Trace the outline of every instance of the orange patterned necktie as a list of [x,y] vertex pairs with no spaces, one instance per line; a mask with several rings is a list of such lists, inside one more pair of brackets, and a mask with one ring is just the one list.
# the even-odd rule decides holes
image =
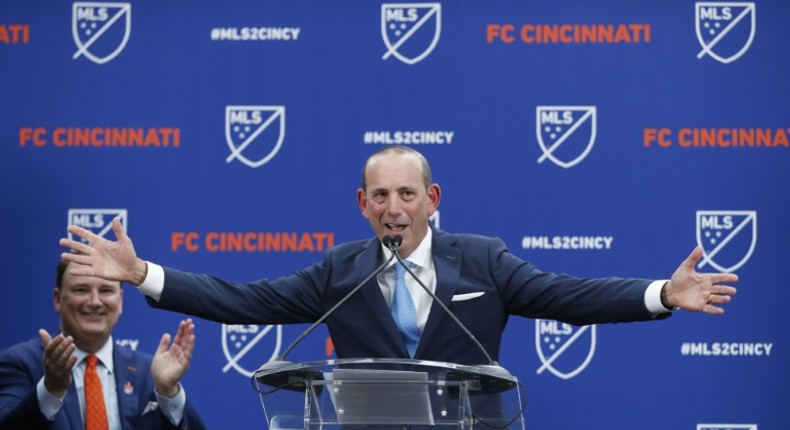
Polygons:
[[108,430],[108,420],[103,395],[102,386],[96,369],[98,358],[94,355],[90,355],[85,358],[87,363],[84,382],[85,402],[85,418],[86,430]]

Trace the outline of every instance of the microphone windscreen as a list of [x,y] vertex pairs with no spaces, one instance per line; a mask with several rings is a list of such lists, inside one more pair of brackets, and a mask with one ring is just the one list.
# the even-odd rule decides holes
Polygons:
[[390,248],[393,242],[393,238],[388,235],[386,235],[382,238],[382,242],[385,247]]
[[402,243],[403,239],[401,235],[395,235],[392,239],[393,244],[396,248],[400,246]]

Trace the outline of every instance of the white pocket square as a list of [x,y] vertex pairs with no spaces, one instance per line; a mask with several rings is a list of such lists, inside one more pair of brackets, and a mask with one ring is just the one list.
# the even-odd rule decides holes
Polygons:
[[469,293],[454,295],[451,300],[452,302],[463,301],[473,299],[481,296],[485,293],[483,292],[476,292],[472,293]]
[[142,413],[142,415],[144,415],[150,412],[156,411],[159,407],[157,402],[151,401],[149,401],[146,406]]

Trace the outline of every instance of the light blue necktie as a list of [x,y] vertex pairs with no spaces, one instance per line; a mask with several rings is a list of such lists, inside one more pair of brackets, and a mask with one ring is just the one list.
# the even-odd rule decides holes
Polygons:
[[[406,269],[400,264],[396,264],[396,285],[391,310],[392,315],[397,325],[401,332],[406,348],[409,353],[410,357],[414,357],[421,333],[417,325],[417,320],[416,309],[410,293],[405,284],[405,277]],[[413,265],[410,261],[405,261],[411,269]]]

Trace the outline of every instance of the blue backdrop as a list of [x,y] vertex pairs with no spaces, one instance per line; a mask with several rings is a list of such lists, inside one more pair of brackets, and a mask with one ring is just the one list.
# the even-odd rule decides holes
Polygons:
[[[417,3],[330,1],[138,1],[119,3],[6,0],[0,3],[0,172],[2,195],[0,264],[6,281],[0,306],[1,348],[31,338],[41,326],[55,332],[58,320],[51,303],[55,267],[66,226],[74,222],[103,235],[112,216],[121,215],[141,257],[169,266],[245,281],[288,274],[319,260],[327,246],[372,235],[354,201],[365,157],[385,145],[410,145],[426,154],[445,193],[435,224],[448,231],[501,236],[512,252],[546,270],[589,276],[667,277],[698,243],[706,250],[700,272],[735,271],[741,278],[738,295],[721,318],[680,312],[663,322],[580,327],[513,318],[508,325],[501,363],[527,385],[529,401],[524,415],[530,429],[787,429],[788,335],[778,316],[784,313],[788,228],[789,95],[790,3],[778,0],[750,2],[636,1],[476,1]],[[265,416],[247,375],[290,342],[306,327],[229,326],[198,320],[195,357],[184,382],[188,393],[211,428],[263,428]],[[134,288],[125,287],[125,310],[114,336],[117,341],[151,353],[163,331],[173,332],[181,315],[150,309]],[[335,356],[323,327],[294,349],[291,360],[320,360]]]

